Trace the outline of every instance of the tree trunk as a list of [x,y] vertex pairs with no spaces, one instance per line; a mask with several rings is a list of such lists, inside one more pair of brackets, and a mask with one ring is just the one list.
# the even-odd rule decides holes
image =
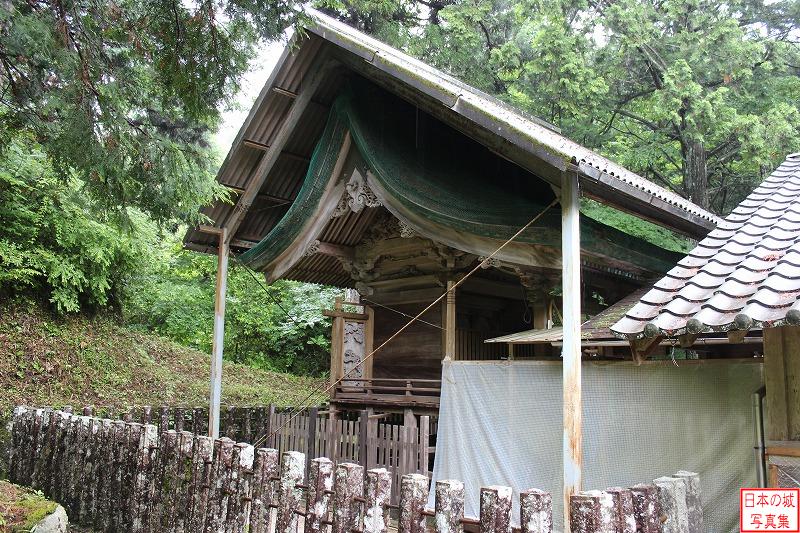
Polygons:
[[690,141],[687,143],[686,156],[684,164],[684,179],[685,187],[689,195],[689,199],[702,208],[707,209],[709,205],[708,192],[708,183],[706,153],[703,143],[699,141]]

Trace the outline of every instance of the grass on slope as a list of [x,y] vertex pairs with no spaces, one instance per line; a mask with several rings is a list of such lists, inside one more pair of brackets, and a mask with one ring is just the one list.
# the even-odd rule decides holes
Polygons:
[[[163,405],[204,406],[207,402],[210,357],[206,354],[183,347],[163,338],[126,329],[109,317],[99,316],[89,319],[77,316],[57,317],[31,303],[6,303],[0,306],[0,419],[5,418],[13,406],[23,404],[35,406],[90,405],[119,408],[140,405]],[[260,370],[226,362],[223,367],[223,405],[297,405],[324,381],[318,378],[301,377]]]
[[4,481],[0,481],[0,533],[29,532],[40,521],[53,512],[56,508],[57,504],[46,499],[41,493],[28,488],[21,487]]

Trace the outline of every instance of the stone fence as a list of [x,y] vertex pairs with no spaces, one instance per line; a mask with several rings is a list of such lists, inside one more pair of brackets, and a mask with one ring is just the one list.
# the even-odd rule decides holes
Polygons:
[[[313,459],[307,467],[304,453],[261,448],[223,438],[217,440],[171,429],[160,433],[155,425],[104,419],[52,410],[19,407],[13,414],[10,474],[13,481],[39,489],[66,508],[72,521],[102,531],[116,532],[333,533],[386,533],[395,517],[398,533],[425,533],[430,528],[439,533],[462,533],[466,524],[486,533],[511,533],[512,489],[497,485],[481,489],[479,518],[464,518],[464,486],[460,481],[442,480],[435,484],[435,509],[426,510],[430,480],[426,475],[410,474],[401,477],[399,506],[390,504],[392,477],[384,467],[365,471],[361,465],[345,462],[337,464],[326,458]],[[655,484],[580,493],[571,502],[571,524],[573,533],[700,532],[702,527],[698,476],[680,472],[676,477],[656,479]],[[533,489],[520,493],[521,533],[548,533],[552,531],[552,501],[549,493]]]

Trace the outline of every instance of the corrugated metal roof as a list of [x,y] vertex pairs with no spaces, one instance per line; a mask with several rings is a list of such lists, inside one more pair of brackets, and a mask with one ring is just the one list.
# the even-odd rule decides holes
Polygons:
[[[621,209],[631,211],[693,236],[702,236],[718,222],[717,217],[675,194],[656,185],[568,139],[546,124],[423,63],[309,7],[310,24],[305,35],[296,37],[287,47],[238,134],[218,174],[218,181],[241,191],[257,179],[253,172],[282,125],[304,83],[320,65],[319,58],[327,54],[343,63],[342,69],[332,71],[320,86],[258,193],[293,200],[304,177],[304,160],[309,158],[325,124],[330,104],[336,95],[344,73],[352,71],[392,91],[519,165],[552,182],[558,182],[560,170],[575,169],[580,173],[584,193]],[[250,240],[263,238],[282,215],[281,209],[273,207],[259,211],[250,208],[232,239]],[[215,253],[216,238],[195,228],[186,233],[185,242],[188,247]],[[234,211],[236,205],[219,202],[202,210],[217,227],[224,227]]]
[[[643,200],[635,191],[647,194],[651,206],[665,210],[672,206],[683,212],[693,223],[710,230],[719,222],[719,218],[680,196],[653,183],[567,138],[551,128],[542,121],[526,115],[519,110],[363,33],[317,11],[311,10],[310,14],[315,23],[309,30],[356,54],[368,63],[439,102],[467,120],[483,127],[493,135],[520,147],[563,171],[570,163],[578,166],[588,193],[597,194],[611,201],[609,193],[615,190],[618,201],[627,196],[637,202]],[[631,209],[621,201],[617,207]]]
[[791,155],[766,179],[713,231],[704,239],[610,329],[618,335],[631,338],[697,334],[704,331],[746,330],[756,327],[771,327],[787,324],[800,324],[800,153]]
[[[583,323],[581,327],[581,337],[583,341],[590,341],[615,338],[609,328],[609,326],[624,316],[626,310],[643,296],[648,289],[644,288],[635,291]],[[560,342],[563,337],[563,330],[560,326],[549,329],[534,329],[486,340],[487,343],[534,344]]]

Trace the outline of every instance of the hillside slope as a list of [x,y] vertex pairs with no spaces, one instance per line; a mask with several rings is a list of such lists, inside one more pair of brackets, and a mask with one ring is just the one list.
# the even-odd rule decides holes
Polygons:
[[[2,303],[0,309],[0,419],[5,418],[14,404],[62,406],[67,404],[75,406],[93,405],[119,408],[136,405],[163,405],[204,406],[207,401],[210,357],[206,354],[183,347],[159,337],[129,330],[107,316],[85,317],[56,317],[34,304],[22,303]],[[324,380],[264,371],[241,365],[225,363],[223,369],[223,404],[240,405],[297,405],[309,396]]]

